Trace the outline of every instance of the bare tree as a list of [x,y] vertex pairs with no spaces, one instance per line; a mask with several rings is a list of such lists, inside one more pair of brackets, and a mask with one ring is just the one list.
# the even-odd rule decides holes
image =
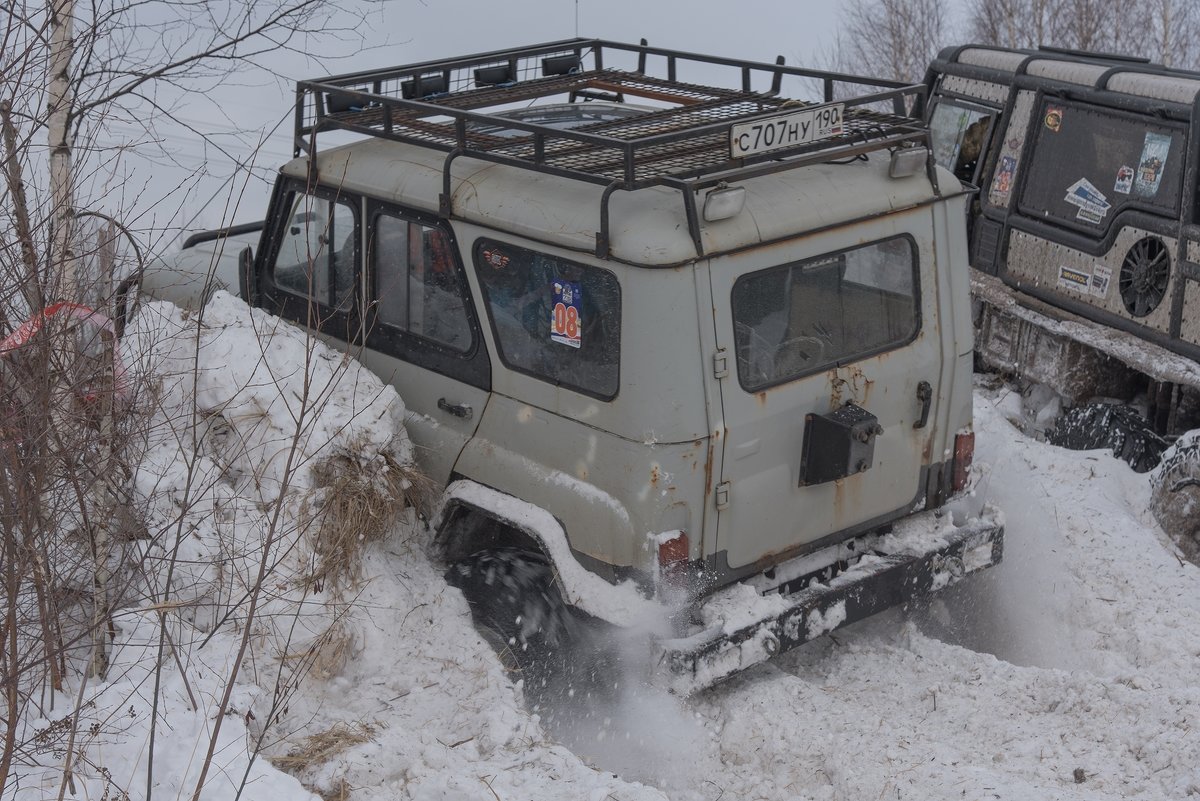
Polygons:
[[[105,676],[114,610],[128,600],[131,541],[143,537],[141,510],[129,508],[130,465],[124,451],[133,424],[122,418],[127,390],[114,357],[117,310],[112,280],[138,268],[141,254],[137,239],[155,232],[137,232],[122,223],[126,208],[101,194],[113,181],[113,164],[122,153],[105,145],[103,133],[116,124],[139,128],[153,144],[156,126],[166,119],[191,128],[180,115],[191,94],[206,92],[238,70],[282,50],[310,51],[339,35],[352,36],[366,6],[315,0],[118,0],[114,3],[14,0],[0,16],[0,151],[6,191],[0,193],[0,696],[0,794],[9,787],[22,761],[29,765],[31,735],[21,723],[38,716],[63,720],[73,748],[79,712],[60,718],[72,676]],[[73,773],[68,755],[63,787]],[[213,148],[221,145],[196,131]]]
[[928,65],[948,37],[948,25],[943,3],[938,0],[852,0],[842,9],[841,22],[835,52],[829,57],[830,67],[835,70],[894,80],[920,82]]
[[[115,3],[83,4],[70,0],[51,0],[44,4],[18,0],[7,15],[0,66],[0,100],[9,102],[13,119],[26,138],[18,142],[17,151],[28,151],[48,166],[49,190],[43,204],[34,203],[34,217],[44,217],[45,256],[39,279],[42,286],[55,281],[53,297],[76,300],[82,291],[72,233],[81,190],[110,155],[102,150],[96,133],[117,123],[143,130],[153,142],[154,126],[168,119],[195,130],[178,115],[191,96],[211,89],[236,71],[280,51],[307,52],[332,37],[352,36],[363,20],[363,3],[335,4],[322,0],[125,0]],[[81,136],[88,142],[85,154],[77,151]],[[35,142],[45,135],[46,148],[42,152]],[[196,131],[211,146],[220,147],[215,141]]]
[[1116,4],[1099,0],[972,0],[969,7],[969,35],[972,40],[985,44],[1022,48],[1046,46],[1146,57],[1171,66],[1190,68],[1200,66],[1200,12],[1194,0],[1136,0]]

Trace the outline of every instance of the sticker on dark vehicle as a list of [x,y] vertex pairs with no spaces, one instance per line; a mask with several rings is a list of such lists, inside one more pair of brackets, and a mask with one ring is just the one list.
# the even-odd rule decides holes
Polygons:
[[1102,221],[1111,207],[1106,196],[1084,177],[1069,186],[1064,201],[1078,208],[1077,218],[1096,225]]
[[1093,296],[1104,298],[1107,295],[1112,273],[1111,269],[1103,265],[1096,264],[1093,269],[1093,273],[1091,277],[1090,291]]
[[1118,170],[1116,179],[1113,192],[1129,195],[1131,191],[1134,177],[1134,170],[1127,165],[1123,165]]
[[1088,294],[1093,275],[1083,271],[1072,267],[1064,266],[1059,266],[1058,287],[1067,289],[1082,293]]
[[1051,132],[1058,133],[1061,129],[1064,116],[1064,107],[1052,105],[1047,107],[1044,118],[1044,124]]
[[1152,197],[1157,194],[1170,149],[1171,139],[1168,135],[1153,133],[1146,133],[1143,149],[1137,170],[1134,185],[1134,190],[1137,195],[1145,197]]
[[1000,166],[994,181],[993,191],[1000,197],[1007,197],[1011,190],[1014,176],[1017,164],[1017,159],[1011,156],[1002,156]]

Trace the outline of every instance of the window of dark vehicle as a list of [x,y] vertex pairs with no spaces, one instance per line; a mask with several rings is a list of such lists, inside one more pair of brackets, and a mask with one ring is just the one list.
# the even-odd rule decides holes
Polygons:
[[733,289],[733,318],[739,380],[744,390],[755,391],[903,345],[915,337],[919,329],[918,262],[915,242],[907,236],[888,239],[834,254],[778,266],[739,278]]
[[289,209],[272,270],[272,280],[277,288],[339,311],[346,311],[352,306],[357,254],[357,215],[349,202],[294,191],[290,198]]
[[1019,207],[1026,214],[1054,220],[1074,228],[1092,232],[1101,232],[1123,207],[1134,206],[1173,216],[1177,213],[1185,155],[1185,137],[1182,130],[1144,116],[1071,103],[1056,99],[1045,99],[1035,122],[1034,145],[1024,169],[1026,178]]
[[951,171],[962,181],[977,184],[978,168],[995,112],[942,100],[935,107],[930,120],[930,132],[935,160],[940,165]]
[[445,229],[384,212],[374,218],[369,249],[372,266],[375,324],[436,342],[460,353],[468,353],[473,347],[472,325],[467,311],[466,290],[455,260],[453,243]]
[[506,243],[482,240],[475,246],[474,261],[502,362],[511,369],[608,401],[617,395],[619,384],[621,301],[619,284],[613,273]]

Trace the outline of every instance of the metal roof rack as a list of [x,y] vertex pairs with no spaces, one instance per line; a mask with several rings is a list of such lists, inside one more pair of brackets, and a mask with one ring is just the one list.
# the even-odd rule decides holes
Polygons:
[[[926,87],[786,66],[781,55],[773,64],[709,56],[595,39],[572,39],[524,47],[298,82],[295,115],[295,155],[316,156],[318,132],[341,130],[445,151],[441,215],[451,217],[451,164],[459,155],[604,185],[597,254],[608,254],[608,201],[614,191],[665,185],[681,190],[693,239],[701,253],[697,191],[725,182],[927,141],[927,131],[918,116]],[[564,94],[570,102],[593,99],[621,101],[632,98],[660,106],[648,113],[566,129],[505,117],[520,105]],[[821,102],[804,102],[779,96],[784,76],[808,80],[824,94]],[[681,68],[713,74],[720,71],[732,87],[683,82],[678,77]],[[839,122],[815,138],[800,123],[827,108]],[[760,134],[762,147],[738,147],[735,132]]]

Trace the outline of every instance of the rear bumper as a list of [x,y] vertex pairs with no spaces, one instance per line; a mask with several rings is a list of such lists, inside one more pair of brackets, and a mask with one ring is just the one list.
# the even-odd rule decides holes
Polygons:
[[1000,562],[1003,549],[1003,519],[998,511],[986,507],[981,515],[956,526],[948,512],[925,512],[898,522],[893,533],[877,538],[872,553],[826,584],[815,584],[790,596],[749,594],[751,601],[730,614],[727,602],[725,619],[688,638],[658,641],[660,677],[673,692],[686,695],[707,687],[774,656],[858,620],[944,588]]

